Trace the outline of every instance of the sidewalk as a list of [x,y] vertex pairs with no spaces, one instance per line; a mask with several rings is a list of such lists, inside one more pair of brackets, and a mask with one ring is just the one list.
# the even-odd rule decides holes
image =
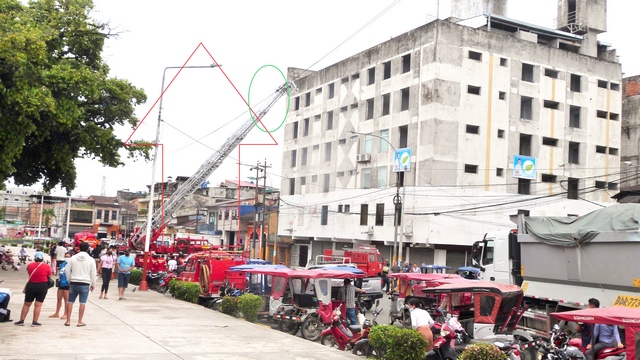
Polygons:
[[[89,297],[83,322],[88,326],[77,328],[78,304],[75,304],[70,327],[63,326],[64,320],[47,318],[55,311],[56,299],[56,288],[51,288],[43,304],[39,321],[43,326],[36,328],[30,327],[33,311],[33,304],[22,328],[11,323],[0,323],[0,359],[152,359],[156,360],[173,359],[278,359],[358,359],[359,357],[312,342],[274,330],[264,325],[249,323],[200,306],[173,299],[168,294],[163,296],[154,291],[131,293],[131,285],[125,294],[126,300],[119,301],[117,295],[117,281],[111,281],[108,300],[98,299],[100,283]],[[25,266],[18,271],[0,271],[0,288],[10,288],[13,293],[9,306],[13,321],[18,321],[24,297],[22,290],[28,278]]]

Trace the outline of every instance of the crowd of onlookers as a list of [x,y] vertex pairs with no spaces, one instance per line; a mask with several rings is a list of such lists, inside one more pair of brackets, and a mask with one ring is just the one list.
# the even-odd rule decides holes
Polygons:
[[[390,262],[387,260],[385,260],[383,266],[381,275],[384,289],[387,294],[390,290],[390,287],[395,289],[396,285],[394,279],[388,278],[388,274],[399,273],[421,273],[421,267],[419,267],[417,263],[414,263],[413,266],[406,260],[401,267],[399,263],[392,266],[390,266]],[[424,262],[421,266],[425,266]]]

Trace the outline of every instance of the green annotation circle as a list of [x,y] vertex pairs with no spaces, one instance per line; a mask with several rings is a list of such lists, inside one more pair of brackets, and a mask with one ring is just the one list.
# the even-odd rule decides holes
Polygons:
[[290,104],[291,93],[290,92],[291,90],[288,86],[287,91],[287,104],[284,118],[278,126],[278,127],[272,130],[267,130],[265,125],[265,129],[261,128],[251,109],[250,100],[251,87],[257,74],[264,68],[269,67],[275,68],[281,75],[286,84],[287,80],[283,72],[277,67],[273,65],[267,64],[259,68],[254,74],[252,78],[250,83],[248,92],[247,101],[249,107],[249,111],[251,118],[258,129],[264,132],[270,132],[268,133],[274,132],[280,129],[283,125],[288,115],[289,108]]

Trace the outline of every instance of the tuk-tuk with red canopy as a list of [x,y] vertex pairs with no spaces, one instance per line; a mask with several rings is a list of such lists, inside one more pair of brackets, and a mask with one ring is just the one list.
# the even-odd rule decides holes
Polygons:
[[[625,346],[627,359],[638,359],[636,350],[640,343],[640,309],[621,306],[613,306],[605,308],[593,308],[569,311],[551,313],[551,316],[562,321],[567,321],[594,324],[603,324],[625,326]],[[611,348],[601,350],[603,352],[609,350],[618,350]]]
[[468,319],[458,318],[461,323],[472,323],[473,327],[467,326],[467,332],[477,340],[493,340],[498,335],[513,335],[516,341],[532,341],[531,336],[524,331],[516,330],[517,325],[524,313],[527,307],[522,305],[524,294],[521,288],[515,285],[509,285],[486,281],[462,279],[443,280],[440,286],[421,289],[426,295],[461,294],[470,293],[473,297],[473,306],[472,317]]
[[[272,286],[270,308],[274,308],[274,304],[280,304],[273,316],[274,321],[278,321],[279,330],[295,335],[310,313],[324,323],[323,317],[327,318],[329,324],[332,311],[339,307],[344,307],[343,301],[335,300],[338,289],[332,288],[332,279],[344,279],[363,278],[367,275],[359,269],[328,270],[324,269],[306,270],[276,269],[247,269],[246,273],[270,275],[272,279]],[[302,332],[304,337],[310,340],[316,340],[322,331],[322,327],[318,321],[314,327],[309,326]],[[342,308],[342,314],[346,314],[346,310]]]
[[411,328],[411,323],[409,311],[405,304],[412,298],[418,298],[421,302],[421,307],[428,311],[434,316],[436,310],[434,305],[437,303],[437,298],[433,295],[427,296],[421,289],[442,285],[443,280],[454,279],[461,279],[459,275],[434,272],[435,273],[397,273],[389,274],[388,277],[394,279],[398,279],[397,292],[395,288],[391,293],[391,306],[389,318],[389,323],[392,324],[397,320],[406,328]]

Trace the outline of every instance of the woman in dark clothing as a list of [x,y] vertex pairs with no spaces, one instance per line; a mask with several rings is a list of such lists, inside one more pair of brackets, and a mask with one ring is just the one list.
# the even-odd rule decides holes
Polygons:
[[31,304],[35,300],[35,305],[32,324],[33,327],[42,326],[38,321],[40,315],[42,304],[48,292],[48,278],[52,273],[50,267],[43,263],[44,257],[43,252],[37,252],[34,256],[35,262],[29,264],[27,268],[29,275],[29,280],[25,288],[25,298],[20,317],[20,320],[14,323],[15,325],[24,326],[24,321],[29,311]]

